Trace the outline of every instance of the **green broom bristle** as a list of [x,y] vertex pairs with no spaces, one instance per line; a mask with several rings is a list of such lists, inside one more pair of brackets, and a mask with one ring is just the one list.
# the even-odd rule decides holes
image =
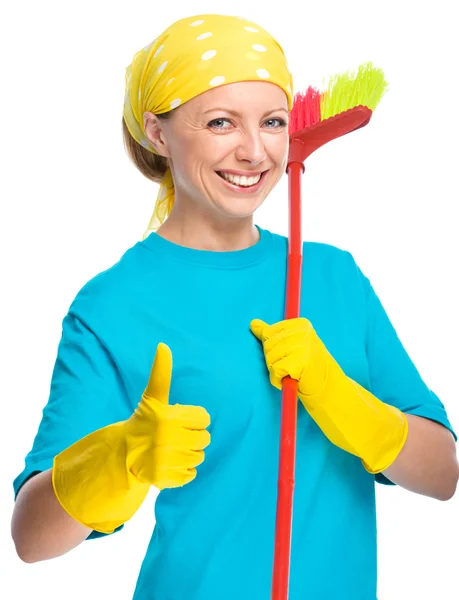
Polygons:
[[321,96],[321,121],[329,118],[356,106],[365,106],[369,108],[373,111],[376,107],[387,90],[388,84],[386,80],[382,69],[374,67],[370,61],[359,66],[356,73],[350,71],[331,77],[328,84],[328,88]]

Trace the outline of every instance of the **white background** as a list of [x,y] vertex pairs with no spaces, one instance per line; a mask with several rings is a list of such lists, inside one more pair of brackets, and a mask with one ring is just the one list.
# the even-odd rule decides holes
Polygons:
[[[372,282],[409,353],[428,385],[439,395],[457,432],[459,428],[457,364],[458,312],[457,157],[457,57],[459,53],[454,3],[446,0],[424,2],[368,1],[279,3],[209,0],[181,6],[180,2],[58,2],[11,2],[1,16],[2,129],[1,224],[2,412],[0,504],[1,597],[7,599],[38,598],[57,599],[103,598],[130,599],[153,526],[154,492],[120,534],[84,543],[59,559],[32,564],[21,563],[10,536],[14,480],[33,441],[47,397],[63,317],[78,290],[88,279],[117,262],[125,250],[139,241],[149,221],[158,188],[142,176],[129,161],[122,144],[121,127],[125,69],[135,54],[178,18],[216,12],[247,17],[269,30],[284,47],[297,90],[368,60],[383,68],[391,86],[367,127],[324,147],[309,159],[303,181],[303,238],[325,242],[349,250]],[[379,600],[442,600],[457,595],[457,553],[459,494],[445,503],[395,488],[377,485],[379,544]],[[256,224],[288,236],[286,175],[255,216]]]

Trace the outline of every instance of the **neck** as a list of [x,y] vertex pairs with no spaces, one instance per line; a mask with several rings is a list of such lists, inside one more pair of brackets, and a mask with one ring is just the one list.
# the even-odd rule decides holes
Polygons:
[[174,203],[172,210],[165,222],[159,227],[156,233],[163,238],[176,244],[194,249],[221,252],[235,251],[245,249],[256,244],[261,236],[253,223],[253,216],[236,219],[217,221],[209,215],[204,216],[195,210],[186,214]]

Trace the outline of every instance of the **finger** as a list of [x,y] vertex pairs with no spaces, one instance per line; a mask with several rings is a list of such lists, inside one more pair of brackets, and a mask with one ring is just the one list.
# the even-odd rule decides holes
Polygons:
[[191,469],[178,468],[173,470],[168,471],[167,475],[160,476],[160,483],[155,484],[159,490],[168,489],[178,488],[183,486],[189,483],[195,479],[197,475],[197,471],[195,468]]
[[208,413],[206,409],[200,406],[186,405],[175,404],[171,406],[171,414],[175,420],[179,421],[182,427],[189,430],[204,430],[210,426],[211,420],[210,414]]
[[263,335],[264,331],[267,330],[268,326],[265,322],[259,319],[253,319],[250,324],[250,328],[252,332],[258,339],[262,341],[264,336]]
[[194,469],[187,469],[187,470],[183,472],[183,476],[181,485],[179,486],[174,486],[177,487],[182,487],[195,479],[197,475],[197,471],[196,468],[192,468]]
[[205,458],[205,452],[202,450],[190,450],[187,454],[185,463],[189,471],[190,470],[200,465],[204,462]]
[[287,375],[298,382],[301,377],[301,367],[292,367],[291,361],[289,357],[285,357],[273,365],[270,370],[270,383],[278,389],[282,389],[282,381]]
[[171,447],[164,450],[164,465],[160,472],[162,477],[167,476],[174,472],[190,470],[198,466],[204,462],[205,458],[205,454],[203,450],[194,450],[175,447]]
[[280,356],[283,356],[284,348],[287,348],[292,345],[288,343],[288,338],[293,338],[296,332],[291,329],[287,328],[280,331],[266,339],[263,345],[263,349],[266,357],[268,360],[268,355],[273,352],[277,356],[280,351]]
[[311,322],[307,319],[303,317],[297,317],[299,318],[288,319],[280,321],[274,324],[269,327],[269,335],[265,337],[269,339],[283,331],[288,331],[293,329],[297,330],[303,328],[307,329],[312,327]]
[[181,429],[180,433],[180,437],[181,443],[183,440],[183,447],[188,448],[194,451],[200,451],[204,449],[209,446],[211,441],[211,437],[210,432],[205,429],[203,430],[197,430]]
[[172,373],[172,354],[170,349],[165,343],[159,343],[157,347],[153,365],[150,374],[149,380],[144,392],[143,397],[148,403],[148,399],[154,399],[168,406]]

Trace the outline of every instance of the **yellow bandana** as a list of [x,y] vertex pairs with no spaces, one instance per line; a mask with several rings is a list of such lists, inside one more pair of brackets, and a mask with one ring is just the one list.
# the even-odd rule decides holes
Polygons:
[[[282,47],[268,32],[258,25],[243,18],[223,15],[206,14],[182,19],[175,22],[150,44],[135,54],[131,65],[126,68],[126,90],[123,115],[127,126],[134,139],[146,149],[157,154],[145,134],[143,123],[143,112],[158,114],[167,112],[208,90],[221,85],[244,81],[266,81],[274,83],[284,90],[288,99],[288,110],[293,108],[293,82]],[[174,186],[171,172],[168,168],[161,183],[153,215],[143,239],[160,226],[170,213],[174,200]]]

